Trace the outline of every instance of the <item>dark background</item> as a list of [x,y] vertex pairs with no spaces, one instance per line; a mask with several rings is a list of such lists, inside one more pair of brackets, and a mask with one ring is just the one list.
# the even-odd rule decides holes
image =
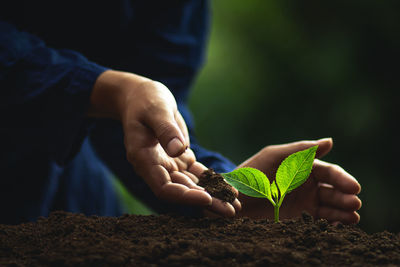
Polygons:
[[387,231],[400,232],[400,188],[397,120],[399,112],[399,95],[400,1],[289,1],[285,0],[267,1],[216,0],[212,2],[213,14],[212,29],[206,65],[199,76],[192,94],[190,105],[194,114],[199,140],[206,147],[220,152],[238,164],[266,145],[326,137],[334,138],[334,148],[324,160],[339,164],[359,180],[363,188],[360,198],[363,202],[360,225],[366,232]]

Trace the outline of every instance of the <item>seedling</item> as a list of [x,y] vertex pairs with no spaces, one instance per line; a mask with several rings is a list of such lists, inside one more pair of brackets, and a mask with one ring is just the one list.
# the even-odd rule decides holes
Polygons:
[[259,170],[248,167],[240,168],[228,173],[223,173],[221,174],[227,182],[234,187],[240,192],[248,196],[260,198],[266,198],[271,202],[274,207],[274,218],[275,222],[279,222],[279,209],[286,195],[304,183],[310,175],[318,145],[292,154],[282,161],[277,171],[275,180],[270,184],[269,180],[265,174]]

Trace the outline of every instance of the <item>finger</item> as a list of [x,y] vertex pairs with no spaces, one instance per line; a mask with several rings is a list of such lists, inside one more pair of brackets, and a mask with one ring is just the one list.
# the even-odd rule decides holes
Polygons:
[[[176,183],[172,183],[170,175],[166,169],[161,166],[155,166],[149,170],[149,175],[145,177],[146,182],[155,195],[159,198],[171,202],[179,203],[189,205],[207,206],[211,205],[212,201],[211,196],[202,189],[201,190],[195,189],[191,189],[186,186],[182,184]],[[183,180],[185,179],[181,177],[177,177],[176,172],[172,172],[176,174],[174,174],[174,178]],[[189,182],[186,179],[185,182]]]
[[[220,216],[224,216],[223,214],[219,213],[218,209],[208,207],[208,208],[204,210],[204,216],[209,217],[215,217],[213,218]],[[233,206],[235,210],[235,214],[241,210],[242,208],[240,201],[237,199],[233,202],[232,206]],[[230,213],[228,217],[231,217]]]
[[345,194],[333,188],[321,186],[318,193],[319,195],[320,202],[325,205],[343,210],[350,211],[355,211],[360,209],[362,204],[361,200],[355,195],[353,194]]
[[239,191],[235,188],[233,186],[229,185],[234,194],[237,199],[239,195]]
[[319,218],[323,218],[329,221],[330,222],[334,222],[339,221],[345,224],[354,224],[359,222],[360,218],[359,214],[357,212],[353,211],[345,211],[338,209],[333,208],[324,206],[320,208],[318,212],[318,216]]
[[201,187],[194,183],[192,179],[190,178],[185,174],[181,172],[175,171],[171,173],[170,174],[171,180],[172,182],[181,184],[187,186],[188,188],[200,190],[204,191],[204,188]]
[[233,208],[234,206],[235,212],[235,213],[239,212],[242,208],[241,202],[236,198],[232,204]]
[[[166,169],[161,166],[156,166],[150,170],[150,176],[146,176],[146,182],[156,196],[156,197],[170,202],[183,204],[187,205],[208,206],[212,205],[212,199],[210,195],[202,189],[195,189],[199,186],[195,185],[193,189],[190,189],[189,187],[179,183],[173,183],[169,174]],[[181,176],[176,175],[179,172],[174,172],[174,179],[176,179],[183,183],[187,183],[190,185],[189,178],[186,179]]]
[[323,139],[307,141],[301,141],[289,143],[288,144],[276,145],[268,146],[272,153],[273,152],[277,153],[283,157],[285,157],[298,151],[304,150],[313,146],[318,145],[318,148],[316,153],[316,157],[318,158],[322,157],[328,153],[331,149],[333,145],[333,143],[332,138],[323,138]]
[[183,173],[191,179],[196,185],[198,184],[199,180],[196,176],[188,171],[180,171]]
[[315,158],[321,158],[330,152],[333,146],[333,142],[332,138],[324,138],[317,140],[318,147]]
[[175,114],[175,119],[180,129],[183,134],[187,145],[190,146],[190,141],[187,126],[183,117],[179,111],[178,110]]
[[212,199],[210,195],[206,192],[204,190],[190,189],[184,185],[177,183],[173,183],[169,182],[171,183],[164,184],[159,192],[157,196],[159,198],[170,202],[183,204],[188,205],[204,206],[204,207],[212,205]]
[[164,149],[170,157],[175,157],[180,155],[186,150],[187,144],[184,135],[175,119],[173,109],[162,105],[152,108],[151,111],[146,113],[143,118],[144,123],[153,130],[155,135]]
[[198,177],[200,177],[204,171],[208,169],[207,167],[206,167],[201,163],[197,161],[193,163],[188,169],[188,171],[197,176]]
[[213,212],[225,217],[234,217],[236,213],[235,212],[235,208],[230,203],[221,201],[222,200],[213,197],[211,206],[210,206],[206,208]]
[[361,191],[361,187],[355,178],[338,165],[329,163],[316,159],[315,158],[312,173],[317,181],[329,184],[336,188],[344,193],[351,194],[357,194]]
[[178,157],[174,158],[174,159],[178,166],[179,170],[187,170],[196,160],[196,158],[192,150],[190,149],[186,149],[185,152]]
[[[142,137],[147,134],[149,129],[143,125],[137,129],[139,130],[135,133],[131,133],[126,135],[124,140],[125,144],[127,160],[131,163],[137,173],[144,179],[153,180],[157,181],[166,177],[166,176],[162,174],[162,167],[167,171],[166,173],[174,171],[179,169],[176,161],[175,161],[165,153],[165,151],[154,137],[150,140],[140,139],[140,135]],[[144,129],[148,131],[141,131],[141,129]],[[152,174],[153,171],[156,174]],[[141,140],[142,142],[137,141]],[[137,139],[134,137],[138,137]]]

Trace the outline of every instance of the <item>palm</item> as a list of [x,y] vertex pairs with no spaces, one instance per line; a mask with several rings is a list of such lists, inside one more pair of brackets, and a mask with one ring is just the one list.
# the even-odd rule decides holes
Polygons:
[[170,172],[181,170],[182,171],[187,170],[187,166],[191,165],[195,160],[194,156],[191,157],[188,153],[188,151],[178,157],[170,157],[165,151],[159,143],[154,144],[143,144],[143,146],[137,150],[137,159],[135,162],[135,169],[142,173],[141,169],[145,170],[143,177],[145,177],[145,173],[150,169],[157,167],[161,167]]
[[[162,186],[174,182],[175,175],[170,175],[176,172],[186,173],[188,169],[196,160],[192,151],[188,149],[178,157],[173,157],[169,156],[161,145],[156,137],[150,129],[142,124],[135,127],[135,133],[139,132],[142,133],[134,138],[125,137],[125,143],[126,147],[133,147],[132,152],[128,154],[129,159],[136,171],[147,183],[156,195],[163,193]],[[194,184],[192,180],[193,177],[184,174],[183,181],[179,181],[180,184],[184,184],[192,188]],[[183,175],[177,178],[177,179],[182,178]]]
[[314,217],[317,217],[320,204],[318,197],[318,183],[315,179],[312,173],[308,180],[301,186],[286,196],[283,201],[282,206],[280,210],[281,218],[286,218],[295,217],[300,215],[302,211],[306,211]]
[[233,216],[236,210],[240,209],[240,203],[236,200],[233,205],[225,203],[207,194],[202,187],[197,186],[198,178],[206,167],[197,161],[193,152],[190,148],[185,150],[180,156],[176,157],[169,156],[153,134],[145,127],[138,128],[135,131],[142,130],[144,134],[140,135],[141,139],[133,139],[126,138],[125,142],[128,147],[131,145],[135,148],[131,154],[131,161],[136,171],[146,182],[157,196],[162,199],[169,201],[188,205],[205,206],[209,211],[226,216]]

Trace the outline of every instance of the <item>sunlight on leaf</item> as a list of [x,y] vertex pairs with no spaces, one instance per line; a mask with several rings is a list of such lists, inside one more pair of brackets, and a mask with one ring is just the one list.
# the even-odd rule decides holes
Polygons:
[[234,187],[239,191],[244,194],[253,197],[262,198],[266,198],[273,202],[271,197],[270,184],[268,179],[265,174],[258,170],[250,167],[243,168],[237,169],[229,173],[223,173],[221,174],[227,182]]
[[281,194],[281,198],[287,193],[291,191],[299,186],[305,182],[309,176],[313,165],[314,159],[318,146],[314,146],[312,147],[295,153],[287,157],[281,164],[278,169],[276,176],[276,182]]

